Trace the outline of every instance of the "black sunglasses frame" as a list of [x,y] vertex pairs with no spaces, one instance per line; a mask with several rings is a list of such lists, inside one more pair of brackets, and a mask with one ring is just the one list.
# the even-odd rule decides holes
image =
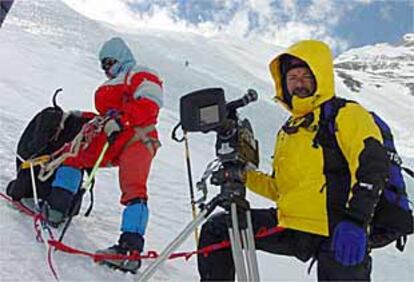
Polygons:
[[107,58],[109,57],[105,58],[101,61],[101,67],[104,71],[108,71],[117,61],[117,60],[113,58]]

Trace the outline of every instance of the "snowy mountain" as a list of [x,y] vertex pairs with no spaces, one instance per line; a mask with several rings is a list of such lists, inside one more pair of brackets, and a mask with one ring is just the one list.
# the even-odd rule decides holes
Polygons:
[[397,139],[398,146],[408,158],[412,158],[413,154],[413,146],[411,141],[414,135],[412,122],[414,117],[414,33],[404,35],[400,42],[395,44],[383,43],[349,50],[335,58],[335,65],[337,84],[338,94],[347,96],[360,102],[365,105],[368,109],[378,112],[392,125],[400,138]]
[[[164,79],[166,101],[160,116],[159,129],[163,145],[155,159],[149,182],[150,208],[151,215],[146,238],[146,250],[160,251],[177,236],[191,219],[187,177],[184,158],[184,148],[170,139],[171,130],[179,119],[178,107],[179,97],[191,91],[206,87],[224,87],[227,100],[238,98],[250,87],[259,91],[260,100],[241,110],[241,114],[251,120],[256,136],[260,140],[261,170],[269,171],[275,133],[288,115],[269,99],[274,95],[267,64],[281,48],[256,41],[246,41],[228,36],[208,38],[196,34],[156,30],[120,31],[109,25],[91,20],[71,9],[62,2],[54,0],[16,1],[0,33],[0,123],[1,133],[0,144],[1,160],[0,186],[4,187],[14,176],[14,152],[18,138],[30,118],[37,112],[50,104],[50,96],[56,88],[63,87],[64,91],[58,99],[65,110],[77,109],[88,110],[93,108],[93,93],[97,86],[105,80],[97,59],[97,53],[102,42],[113,36],[121,36],[126,39],[140,62],[156,69]],[[339,66],[342,62],[351,62],[352,56],[337,58],[337,68],[362,83],[358,93],[351,91],[338,72],[337,83],[338,93],[355,99],[384,116],[395,129],[398,145],[407,163],[414,164],[414,125],[414,96],[409,94],[399,78],[400,72],[395,71],[395,77],[385,79],[381,72],[368,73]],[[4,201],[0,199],[0,274],[2,281],[54,281],[47,266],[44,246],[36,242],[32,219],[15,211]],[[120,195],[116,169],[103,169],[97,175],[95,207],[90,217],[75,218],[64,240],[68,245],[91,252],[113,244],[117,238],[122,208],[118,201]],[[136,277],[100,267],[85,257],[56,252],[53,256],[61,281],[132,281]],[[410,281],[414,260],[414,244],[412,239],[402,255],[392,246],[374,252],[373,280],[378,281]],[[294,259],[258,252],[261,277],[264,281],[314,281],[316,276],[314,267],[310,275],[306,274],[307,266]],[[207,163],[214,158],[214,134],[191,134],[190,145],[194,180],[199,179]],[[154,276],[154,281],[196,281],[198,277],[195,257],[188,261],[180,260],[168,261]],[[393,58],[393,53],[409,54],[407,45],[393,46],[385,44],[382,48],[387,58]],[[248,198],[254,207],[268,207],[273,204],[248,192]],[[190,251],[195,249],[194,239],[191,235],[178,251]],[[359,62],[370,65],[370,57],[362,51],[354,50]],[[408,59],[400,63],[405,68],[412,81],[413,70]],[[210,187],[210,197],[218,192],[218,188]],[[377,87],[370,79],[381,81],[381,87]],[[150,263],[144,260],[143,269]]]
[[[381,89],[386,84],[393,83],[408,88],[404,91],[414,96],[414,33],[404,35],[400,43],[394,44],[383,43],[372,46],[367,46],[360,48],[352,49],[342,54],[336,59],[335,64],[337,74],[352,91],[359,93],[364,83]],[[358,76],[363,76],[362,79],[358,79]]]

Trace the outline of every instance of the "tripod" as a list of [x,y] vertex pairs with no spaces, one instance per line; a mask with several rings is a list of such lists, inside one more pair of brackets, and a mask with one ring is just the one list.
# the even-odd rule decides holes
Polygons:
[[217,206],[223,207],[229,214],[231,220],[231,224],[228,229],[231,246],[232,255],[234,261],[237,279],[240,281],[259,281],[259,277],[252,223],[249,203],[247,200],[233,192],[221,193],[216,196],[209,202],[203,206],[198,216],[188,224],[180,234],[169,244],[155,261],[148,266],[142,274],[138,277],[139,281],[148,281],[158,268],[178,247],[184,243],[188,236],[214,211]]
[[[157,269],[186,239],[214,210],[218,206],[223,207],[229,216],[227,222],[232,254],[238,281],[259,281],[259,277],[250,207],[249,203],[245,198],[245,171],[247,166],[257,168],[259,161],[258,142],[254,137],[252,128],[248,118],[240,121],[237,114],[237,109],[244,106],[253,101],[257,100],[257,92],[250,88],[247,94],[240,99],[225,104],[224,91],[220,88],[210,88],[189,93],[180,99],[180,121],[173,130],[172,137],[177,142],[186,141],[186,154],[191,200],[192,205],[194,205],[191,170],[186,132],[204,132],[215,131],[217,135],[216,144],[216,153],[217,159],[210,163],[196,187],[204,192],[204,196],[198,202],[204,202],[207,193],[206,180],[211,175],[210,183],[221,187],[221,192],[209,202],[201,207],[201,211],[165,249],[157,259],[149,265],[138,279],[142,281],[147,281]],[[176,132],[181,124],[185,136],[179,140],[176,136]],[[216,167],[220,167],[217,171],[213,171]]]

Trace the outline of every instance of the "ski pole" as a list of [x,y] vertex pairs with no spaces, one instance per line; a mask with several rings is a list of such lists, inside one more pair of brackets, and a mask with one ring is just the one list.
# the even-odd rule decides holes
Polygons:
[[[33,193],[33,198],[35,206],[35,209],[38,214],[42,215],[42,209],[40,206],[39,200],[37,192],[36,181],[34,171],[33,163],[31,161],[30,164],[30,171],[31,181]],[[46,241],[43,239],[45,233],[47,234],[49,238],[53,236],[51,236],[51,231],[47,223],[47,222],[44,218],[40,218],[41,227],[40,230],[40,240]],[[46,242],[48,241],[47,239]]]
[[[87,179],[83,184],[80,192],[81,194],[79,198],[79,202],[81,200],[84,193],[90,189],[91,184],[100,165],[101,164],[105,154],[109,147],[109,142],[106,142],[97,160],[94,165],[92,170]],[[62,241],[65,234],[72,220],[74,211],[75,209],[76,211],[76,207],[73,207],[71,214],[66,222],[64,227],[58,240],[60,242]]]
[[30,167],[31,183],[32,184],[33,196],[34,201],[37,212],[41,213],[41,210],[38,199],[36,183],[35,178],[33,166],[33,162],[31,160],[29,163]]
[[[51,248],[49,244],[49,239],[53,239],[53,235],[45,219],[41,218],[40,221],[41,226],[39,230],[40,234],[40,240],[44,240],[43,241],[47,247],[46,250],[46,255],[49,266],[52,273],[57,282],[58,281],[59,281],[58,275],[53,265],[52,261],[51,252]],[[33,162],[30,162],[30,169],[31,181],[33,192],[33,197],[37,213],[41,214],[41,210],[37,193],[37,190],[35,177],[33,165]],[[45,238],[45,233],[48,238]]]
[[[181,126],[181,122],[179,122],[173,129],[171,137],[174,141],[180,143],[184,141],[185,143],[185,153],[187,169],[189,183],[190,195],[191,206],[192,210],[192,214],[193,220],[195,219],[197,215],[196,212],[193,183],[192,178],[192,173],[191,168],[189,148],[187,135],[187,131],[183,131],[183,137],[178,139],[177,135],[177,131],[180,126]],[[197,226],[194,230],[195,237],[196,243],[196,247],[198,244],[198,229]]]
[[[187,133],[188,132],[184,131],[185,151],[186,160],[188,176],[189,183],[190,195],[192,214],[193,220],[197,217],[195,203],[194,194],[194,190],[192,178],[191,164],[190,161],[190,154],[188,142]],[[195,228],[194,232],[196,243],[196,247],[198,244],[198,240],[199,236],[198,232],[198,228]]]
[[102,150],[92,170],[87,179],[82,186],[82,190],[83,188],[85,191],[85,192],[89,190],[92,182],[99,167],[103,160],[105,154],[109,147],[109,142],[106,142],[102,149]]

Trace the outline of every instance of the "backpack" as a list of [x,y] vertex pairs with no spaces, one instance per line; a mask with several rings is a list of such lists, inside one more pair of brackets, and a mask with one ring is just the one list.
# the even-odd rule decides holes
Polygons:
[[[394,142],[392,131],[385,121],[373,112],[370,112],[376,124],[380,130],[384,142],[384,146],[390,159],[389,177],[376,207],[370,230],[369,241],[371,248],[378,248],[383,247],[395,241],[397,250],[403,251],[407,240],[407,235],[413,234],[413,217],[406,189],[406,184],[403,177],[403,170],[414,179],[414,171],[402,166],[402,161],[397,152]],[[336,128],[335,123],[335,119],[340,109],[348,103],[355,103],[357,102],[336,97],[322,104],[321,109],[320,119],[316,136],[314,141],[323,146],[340,150],[335,134]]]
[[[66,113],[57,105],[45,108],[35,115],[25,128],[18,142],[17,151],[18,157],[16,159],[16,178],[9,182],[5,193],[17,202],[24,198],[32,198],[33,194],[30,171],[30,169],[24,169],[21,167],[22,161],[20,158],[26,160],[38,157],[44,155],[50,155],[59,149],[66,143],[72,141],[75,136],[79,133],[83,126],[89,119]],[[51,186],[54,178],[54,174],[45,181],[40,181],[36,176],[35,181],[38,198],[46,200],[51,191]],[[75,215],[79,212],[81,202],[83,194],[78,192],[79,195],[75,195],[73,205]],[[40,170],[40,166],[34,166],[34,174],[38,175]],[[90,213],[91,205],[87,212]]]

